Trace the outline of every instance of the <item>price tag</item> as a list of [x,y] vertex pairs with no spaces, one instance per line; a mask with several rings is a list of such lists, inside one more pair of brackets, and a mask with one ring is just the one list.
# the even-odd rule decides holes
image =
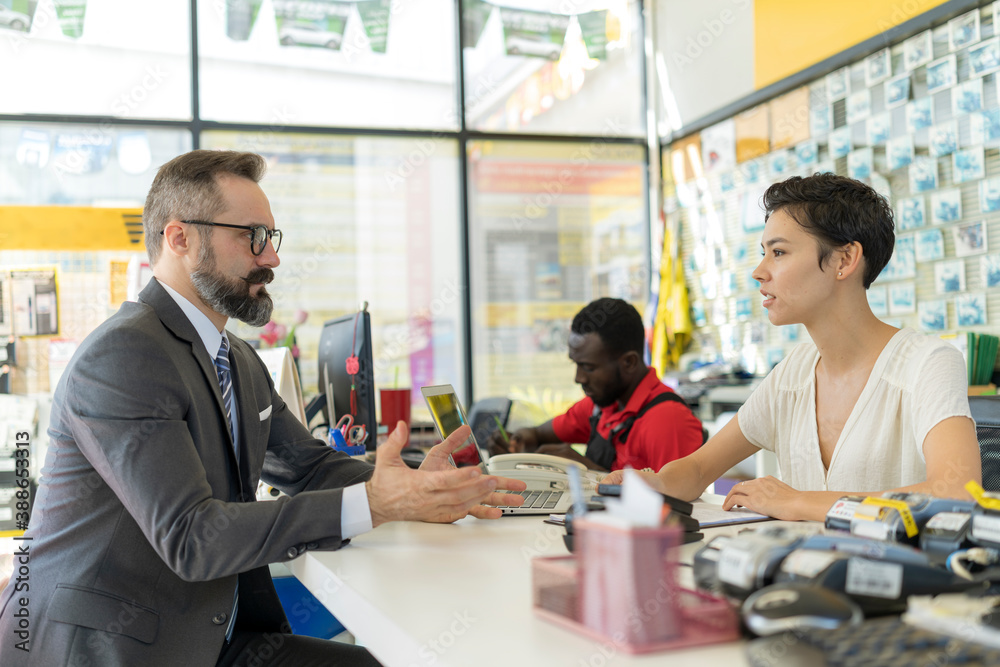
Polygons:
[[851,533],[858,536],[878,540],[886,540],[889,535],[889,526],[885,523],[880,521],[863,520],[852,522]]
[[799,549],[788,555],[781,564],[781,570],[787,573],[801,576],[810,579],[815,577],[823,571],[838,558],[837,553]]
[[742,549],[739,544],[729,544],[721,553],[718,566],[718,577],[720,581],[745,589],[751,589],[753,585],[753,577],[750,567],[752,563],[753,553]]
[[970,515],[958,512],[941,512],[931,517],[925,526],[925,529],[937,529],[953,531],[961,530],[969,520]]
[[854,517],[855,510],[860,503],[857,501],[841,499],[835,502],[828,512],[826,517],[849,521]]
[[971,534],[973,538],[977,540],[981,539],[991,542],[1000,542],[1000,517],[988,515],[977,515],[972,516],[972,523]]
[[897,599],[901,593],[903,573],[903,565],[896,563],[886,563],[851,557],[848,562],[845,591],[849,594],[863,595],[888,599]]

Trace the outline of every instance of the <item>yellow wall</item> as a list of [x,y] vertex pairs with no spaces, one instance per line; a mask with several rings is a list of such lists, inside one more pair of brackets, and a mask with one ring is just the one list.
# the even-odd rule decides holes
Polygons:
[[948,0],[842,0],[831,2],[807,0],[755,0],[754,7],[755,28],[755,87],[759,89],[787,77],[942,4]]

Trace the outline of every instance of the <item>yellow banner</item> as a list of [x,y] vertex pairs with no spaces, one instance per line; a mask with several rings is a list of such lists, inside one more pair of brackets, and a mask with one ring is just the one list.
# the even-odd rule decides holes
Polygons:
[[141,253],[145,250],[141,218],[142,208],[107,208],[56,206],[0,206],[0,250],[70,250],[77,251],[100,250],[133,250]]

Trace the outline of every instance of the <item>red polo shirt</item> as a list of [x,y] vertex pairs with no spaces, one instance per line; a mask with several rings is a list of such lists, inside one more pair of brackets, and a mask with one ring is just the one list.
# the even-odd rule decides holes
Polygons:
[[[694,452],[703,443],[702,424],[686,406],[674,401],[666,401],[653,407],[634,422],[625,444],[615,441],[616,457],[612,469],[617,470],[629,465],[638,470],[648,467],[658,471],[664,464]],[[599,433],[606,439],[612,429],[628,417],[637,414],[648,401],[657,395],[673,391],[660,381],[654,368],[650,367],[623,409],[619,410],[617,402],[602,409],[597,428]],[[587,443],[590,437],[590,417],[595,406],[588,396],[573,405],[566,413],[553,418],[552,424],[554,432],[564,443]]]

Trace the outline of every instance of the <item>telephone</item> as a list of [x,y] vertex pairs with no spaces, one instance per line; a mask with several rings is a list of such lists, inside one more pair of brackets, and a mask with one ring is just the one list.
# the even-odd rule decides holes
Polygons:
[[606,473],[588,470],[585,465],[576,461],[551,455],[532,453],[519,453],[492,456],[484,464],[486,473],[523,481],[528,484],[528,491],[538,488],[568,490],[568,469],[575,468],[579,471],[585,494],[589,495],[593,493],[597,485]]

